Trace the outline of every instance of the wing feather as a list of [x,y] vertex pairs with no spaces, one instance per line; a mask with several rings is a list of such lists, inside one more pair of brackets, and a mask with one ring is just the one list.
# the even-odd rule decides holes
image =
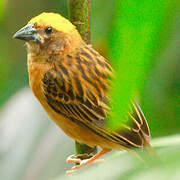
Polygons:
[[[107,105],[108,98],[106,94],[108,86],[109,80],[108,76],[112,76],[112,68],[103,57],[98,54],[98,53],[88,46],[87,46],[76,54],[74,59],[72,55],[70,59],[72,65],[70,68],[68,65],[69,63],[64,60],[55,62],[54,67],[46,72],[43,79],[43,87],[44,93],[47,99],[48,104],[57,112],[62,114],[72,120],[90,129],[97,134],[109,140],[122,145],[126,147],[141,147],[144,143],[144,139],[150,138],[149,129],[145,118],[140,108],[136,103],[132,103],[133,113],[129,113],[129,117],[132,123],[130,126],[124,125],[123,129],[119,131],[109,131],[106,126],[105,119],[109,109]],[[68,60],[70,58],[65,58]]]

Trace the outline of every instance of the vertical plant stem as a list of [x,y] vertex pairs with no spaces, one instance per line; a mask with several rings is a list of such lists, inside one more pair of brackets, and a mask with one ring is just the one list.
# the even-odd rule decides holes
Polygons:
[[68,0],[69,2],[69,11],[70,21],[74,24],[75,24],[84,41],[88,44],[90,44],[90,0]]
[[[70,21],[76,26],[84,41],[88,44],[90,44],[90,0],[68,0],[68,2]],[[76,150],[76,154],[95,154],[97,151],[97,147],[89,147],[89,146],[85,144],[79,143],[76,140],[75,144]]]

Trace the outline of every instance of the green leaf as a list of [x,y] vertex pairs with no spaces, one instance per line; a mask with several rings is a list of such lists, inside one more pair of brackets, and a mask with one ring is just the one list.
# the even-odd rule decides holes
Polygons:
[[171,29],[171,24],[175,13],[177,9],[175,8],[178,4],[178,1],[160,0],[153,1],[151,0],[141,1],[143,0],[124,0],[122,1],[116,0],[114,6],[114,11],[111,30],[110,29],[108,40],[109,38],[109,54],[111,58],[116,74],[115,73],[114,83],[111,91],[112,101],[111,105],[112,109],[112,114],[108,123],[109,128],[119,128],[123,124],[127,122],[126,114],[128,110],[130,99],[134,99],[137,95],[142,93],[146,82],[147,78],[149,72],[156,60],[159,56],[167,42],[167,38]]

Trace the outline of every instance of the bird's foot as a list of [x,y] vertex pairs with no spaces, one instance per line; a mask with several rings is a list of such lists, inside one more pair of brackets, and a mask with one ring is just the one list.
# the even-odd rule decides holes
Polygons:
[[82,160],[86,160],[91,158],[92,156],[93,158],[93,154],[88,154],[84,153],[86,154],[74,154],[69,156],[66,160],[66,162],[71,163],[73,163],[80,164]]
[[67,158],[67,162],[75,163],[79,164],[74,166],[73,166],[71,170],[67,171],[66,172],[67,175],[69,175],[75,172],[79,169],[83,167],[85,167],[91,164],[96,163],[100,163],[104,162],[104,159],[97,159],[97,158],[110,151],[111,150],[103,150],[97,154],[93,156],[91,154],[91,157],[87,159],[88,158],[84,158],[80,157],[84,155],[72,155]]
[[90,159],[86,159],[82,160],[78,158],[79,159],[71,158],[71,157],[70,155],[67,159],[67,162],[75,163],[79,164],[74,166],[71,168],[71,170],[66,171],[66,174],[69,175],[75,172],[79,169],[83,167],[85,167],[91,164],[97,163],[101,163],[104,162],[104,159],[98,159],[91,161],[91,157]]

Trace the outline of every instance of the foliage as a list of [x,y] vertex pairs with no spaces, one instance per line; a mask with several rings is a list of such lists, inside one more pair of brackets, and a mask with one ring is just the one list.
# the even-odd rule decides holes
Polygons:
[[118,124],[127,123],[126,114],[129,105],[130,99],[134,99],[137,94],[142,94],[147,78],[149,72],[162,51],[162,50],[167,43],[167,38],[169,34],[172,27],[172,21],[176,13],[177,2],[167,0],[162,2],[161,0],[153,1],[149,0],[145,1],[137,0],[138,1],[128,0],[122,1],[116,0],[114,6],[114,10],[111,29],[109,33],[109,49],[111,57],[115,70],[116,74],[111,94],[113,98],[112,105],[112,114],[110,119],[108,123],[110,127],[114,128],[118,128]]

